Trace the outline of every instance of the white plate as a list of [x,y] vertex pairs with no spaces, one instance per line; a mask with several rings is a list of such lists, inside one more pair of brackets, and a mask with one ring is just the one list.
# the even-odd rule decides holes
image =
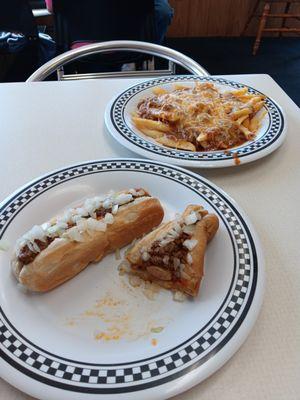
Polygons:
[[133,151],[148,158],[183,166],[190,167],[212,168],[227,167],[236,165],[235,160],[237,155],[241,164],[256,160],[269,154],[281,145],[285,137],[287,129],[286,121],[282,110],[271,98],[267,97],[265,109],[267,113],[257,134],[255,139],[235,148],[230,152],[219,151],[195,152],[172,149],[159,144],[139,131],[131,122],[131,118],[132,112],[136,111],[137,104],[143,99],[152,95],[153,88],[158,86],[171,90],[174,83],[181,83],[187,86],[193,86],[195,81],[206,82],[212,82],[222,91],[235,89],[245,87],[252,93],[262,93],[248,86],[221,78],[207,77],[181,76],[174,77],[165,77],[144,82],[127,89],[110,102],[106,108],[105,119],[106,126],[111,135],[121,144]]
[[[34,224],[42,223],[79,199],[108,191],[143,186],[161,200],[168,219],[191,203],[199,203],[220,217],[220,230],[207,248],[204,280],[198,298],[180,303],[173,301],[170,291],[161,290],[153,301],[145,297],[142,288],[131,288],[126,276],[119,276],[117,269],[118,262],[112,254],[97,264],[92,265],[70,281],[48,293],[42,294],[24,293],[17,285],[9,267],[12,250],[0,253],[0,372],[2,377],[21,390],[39,399],[85,399],[96,398],[127,399],[161,399],[173,396],[200,382],[223,365],[241,345],[252,328],[261,306],[264,282],[264,271],[262,251],[255,233],[247,217],[231,198],[216,186],[196,174],[165,164],[145,160],[125,159],[114,159],[88,162],[51,173],[24,186],[3,202],[0,209],[0,237],[13,245],[17,238]],[[109,336],[111,340],[95,339],[102,332]],[[151,328],[164,327],[161,332],[155,334]]]

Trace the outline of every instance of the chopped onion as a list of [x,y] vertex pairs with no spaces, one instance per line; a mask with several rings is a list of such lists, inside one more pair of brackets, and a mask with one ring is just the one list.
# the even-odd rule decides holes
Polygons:
[[159,244],[162,248],[163,247],[168,244],[172,242],[173,240],[173,238],[167,238],[162,240],[161,240]]
[[80,233],[77,227],[73,227],[66,232],[65,235],[66,236],[72,240],[78,242],[83,242],[84,240],[84,239]]
[[31,251],[35,253],[39,253],[40,251],[40,249],[38,245],[33,241],[27,241],[26,244]]
[[171,229],[167,234],[166,236],[169,237],[173,238],[177,238],[179,237],[179,233],[174,229]]
[[82,232],[87,231],[89,228],[88,224],[88,220],[86,219],[79,219],[81,220],[77,220],[76,224],[77,226],[79,231]]
[[82,207],[77,208],[75,210],[76,214],[82,216],[80,217],[88,216],[88,211]]
[[95,210],[99,208],[101,204],[101,198],[99,197],[95,197],[91,199],[86,199],[84,205],[84,207],[88,214],[89,214],[92,216],[95,212]]
[[191,235],[195,232],[196,226],[194,225],[190,225],[188,226],[184,226],[183,228],[183,232],[189,235]]
[[110,208],[112,207],[112,203],[111,199],[107,198],[109,199],[105,199],[103,203],[103,207],[106,209]]
[[34,247],[33,246],[32,242],[28,241],[27,243],[26,241],[26,244],[31,251],[35,253],[36,253],[36,251]]
[[114,206],[113,204],[112,211],[113,216],[114,215],[118,212],[118,207],[119,207],[116,203]]
[[127,191],[134,196],[137,196],[138,194],[136,190],[135,189],[131,189]]
[[174,226],[175,231],[179,234],[181,233],[182,229],[179,223],[176,222]]
[[196,214],[195,212],[191,212],[189,215],[184,218],[184,223],[187,225],[191,225],[196,223],[198,219]]
[[100,206],[100,205],[105,199],[105,197],[103,196],[95,196],[93,199],[95,203],[99,206]]
[[106,213],[104,219],[105,223],[110,224],[112,224],[114,222],[114,218],[112,214],[110,213]]
[[183,242],[183,246],[184,246],[190,250],[190,251],[194,249],[193,248],[197,245],[198,241],[199,240],[192,239],[188,239]]
[[90,211],[90,209],[93,209],[95,204],[94,203],[93,199],[89,198],[91,199],[86,199],[84,203],[84,208],[88,211]]
[[43,241],[47,240],[46,239],[46,234],[42,227],[37,225],[34,225],[30,231],[29,231],[24,235],[23,236],[24,239],[29,241],[32,242],[36,239]]
[[82,219],[81,218],[81,216],[79,215],[73,215],[71,219],[72,222],[76,224],[78,220]]
[[97,219],[97,215],[96,212],[91,212],[89,213],[90,217],[91,217],[95,219]]
[[30,250],[34,253],[38,253],[41,251],[38,245],[35,241],[35,240],[39,240],[44,243],[47,239],[47,231],[45,231],[41,225],[35,225],[24,235],[19,239],[17,243],[16,248],[17,253],[19,252],[22,247],[27,245],[29,249]]
[[[46,230],[51,226],[50,222],[46,222],[41,225],[41,226],[44,231],[48,231]],[[64,222],[63,219],[62,221]]]
[[87,221],[87,229],[94,231],[102,231],[102,232],[106,231],[106,227],[107,227],[106,223],[100,220],[100,221],[97,220],[92,218],[88,218]]
[[32,243],[31,241],[32,246],[34,249],[36,253],[39,253],[41,250],[38,245],[34,240]]
[[148,252],[143,252],[142,255],[142,260],[146,262],[147,261],[150,259],[150,256]]
[[181,292],[177,291],[176,291],[174,292],[173,293],[173,300],[179,302],[183,302],[187,299],[186,295]]
[[52,236],[50,237],[57,236],[58,236],[62,234],[68,227],[68,226],[66,223],[62,222],[58,222],[54,225],[50,226],[47,230],[47,236]]
[[125,204],[129,202],[133,199],[133,196],[130,194],[122,193],[117,196],[116,197],[114,203],[115,201],[115,204],[121,205]]
[[57,221],[56,226],[59,227],[57,228],[61,230],[66,229],[68,228],[68,224],[62,221]]
[[188,253],[187,256],[187,260],[188,264],[192,264],[193,263],[193,259],[191,253]]

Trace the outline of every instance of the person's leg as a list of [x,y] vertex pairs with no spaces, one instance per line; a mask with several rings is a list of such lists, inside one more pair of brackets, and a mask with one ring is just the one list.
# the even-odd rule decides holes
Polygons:
[[155,6],[155,15],[157,34],[157,41],[160,45],[163,41],[166,33],[169,25],[170,25],[174,12],[172,8],[169,4],[168,0],[154,0]]

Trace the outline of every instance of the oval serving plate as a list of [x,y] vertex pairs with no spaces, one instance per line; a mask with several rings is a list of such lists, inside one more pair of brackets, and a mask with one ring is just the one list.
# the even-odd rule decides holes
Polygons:
[[195,81],[202,82],[212,82],[222,91],[233,90],[245,87],[252,93],[262,94],[262,93],[246,85],[221,78],[213,77],[175,76],[173,77],[165,77],[143,82],[124,91],[109,103],[106,109],[105,116],[105,120],[106,126],[109,132],[120,144],[137,153],[148,158],[188,167],[211,168],[229,167],[237,164],[236,160],[238,159],[240,164],[251,162],[263,157],[271,153],[281,145],[285,137],[287,130],[286,120],[283,112],[279,105],[270,98],[266,96],[265,107],[267,113],[263,120],[254,140],[245,143],[228,151],[218,151],[194,152],[174,149],[161,145],[145,135],[134,126],[131,121],[131,115],[136,109],[137,105],[141,100],[150,96],[153,94],[153,88],[160,87],[171,90],[174,83],[178,83],[188,86],[193,86]]
[[[256,319],[262,302],[264,282],[264,269],[262,251],[256,234],[247,217],[237,204],[219,188],[200,176],[168,164],[136,159],[112,159],[87,162],[52,172],[22,187],[2,203],[0,210],[0,238],[10,243],[10,250],[0,253],[0,373],[3,378],[24,392],[41,399],[78,399],[103,398],[121,399],[159,399],[171,397],[199,383],[218,369],[236,352],[249,333]],[[133,288],[125,275],[119,276],[117,265],[121,262],[113,255],[106,256],[100,263],[91,265],[74,278],[49,293],[33,294],[21,290],[9,269],[13,246],[18,237],[34,225],[44,222],[78,200],[108,191],[141,186],[160,199],[165,211],[166,220],[183,210],[187,204],[202,204],[207,210],[218,214],[221,227],[206,251],[205,274],[198,298],[181,302],[174,301],[170,292],[161,289],[151,301],[142,286]]]

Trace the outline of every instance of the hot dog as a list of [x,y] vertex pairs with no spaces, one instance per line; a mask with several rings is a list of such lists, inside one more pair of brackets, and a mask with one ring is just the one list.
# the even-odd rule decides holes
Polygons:
[[92,262],[98,262],[107,254],[125,246],[159,225],[163,218],[164,212],[159,200],[153,197],[145,189],[130,189],[115,193],[110,193],[103,197],[95,197],[87,200],[78,207],[69,209],[61,215],[41,225],[35,226],[21,237],[17,242],[11,265],[15,276],[21,284],[30,290],[40,292],[47,292],[75,276]]
[[172,221],[163,224],[148,234],[134,245],[126,254],[126,258],[129,263],[129,274],[136,275],[147,281],[154,282],[165,288],[184,293],[194,297],[198,294],[201,281],[204,274],[204,259],[206,247],[209,241],[213,238],[219,227],[219,222],[218,218],[215,214],[211,214],[201,206],[195,205],[189,205],[181,216]]

